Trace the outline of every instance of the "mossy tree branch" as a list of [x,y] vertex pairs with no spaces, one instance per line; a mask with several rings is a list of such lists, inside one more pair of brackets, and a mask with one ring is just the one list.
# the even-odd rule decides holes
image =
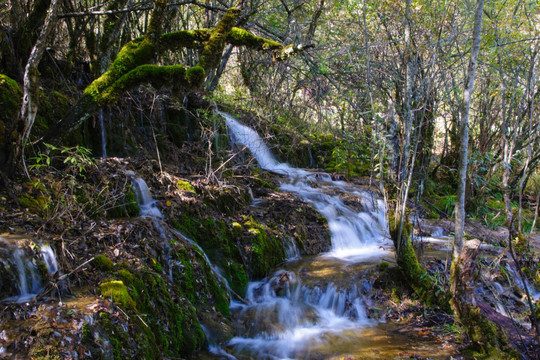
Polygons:
[[[167,0],[155,0],[155,5],[147,34],[143,37],[131,41],[124,45],[115,59],[104,74],[95,80],[84,90],[83,95],[71,112],[45,134],[42,140],[49,140],[73,129],[79,126],[99,108],[115,100],[124,92],[143,83],[149,83],[158,88],[171,87],[176,91],[182,89],[191,90],[201,87],[203,82],[208,74],[219,66],[223,51],[226,43],[236,46],[245,46],[250,49],[261,51],[270,51],[274,53],[274,58],[285,59],[292,54],[307,48],[302,46],[286,47],[275,41],[256,36],[248,31],[234,27],[242,10],[238,8],[230,8],[213,29],[204,29],[177,31],[161,35],[164,14],[167,4]],[[168,51],[177,51],[183,48],[200,49],[199,62],[196,67],[186,70],[182,65],[161,66],[151,65],[156,55]]]

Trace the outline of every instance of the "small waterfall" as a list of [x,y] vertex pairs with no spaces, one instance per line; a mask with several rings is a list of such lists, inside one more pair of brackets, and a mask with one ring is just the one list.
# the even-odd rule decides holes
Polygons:
[[52,249],[49,245],[44,245],[46,246],[41,247],[40,252],[41,252],[41,256],[47,268],[49,275],[53,275],[53,274],[57,273],[59,268],[57,262],[56,257],[53,250]]
[[339,289],[331,282],[323,288],[304,286],[302,282],[294,273],[282,270],[277,272],[270,278],[264,281],[250,283],[248,289],[246,298],[250,305],[233,304],[243,317],[250,319],[256,318],[244,332],[230,341],[228,345],[238,352],[246,351],[257,358],[308,358],[304,353],[316,344],[327,341],[328,334],[354,330],[358,328],[371,325],[372,321],[368,320],[362,303],[361,296],[357,288],[353,286],[350,290]]
[[514,282],[523,292],[524,295],[525,293],[525,287],[526,287],[528,291],[531,298],[537,301],[540,300],[540,292],[535,290],[534,286],[531,286],[531,285],[526,278],[522,280],[521,276],[517,270],[515,264],[512,263],[512,265],[508,264],[507,263],[506,268],[511,275],[511,280],[512,278]]
[[[302,200],[309,203],[327,219],[331,231],[332,249],[332,256],[349,258],[377,256],[381,253],[380,249],[381,245],[390,245],[387,233],[387,227],[384,200],[380,199],[371,191],[357,187],[342,181],[333,180],[329,174],[323,173],[315,173],[291,167],[287,164],[278,162],[272,154],[269,148],[254,130],[240,123],[230,115],[222,112],[218,112],[226,121],[232,133],[233,140],[248,147],[259,164],[261,168],[287,176],[288,181],[281,184],[279,189],[299,195]],[[362,201],[362,208],[360,212],[355,211],[345,204],[335,193],[348,193],[358,196]]]
[[293,238],[284,238],[284,245],[286,256],[288,261],[295,260],[300,258],[300,252]]
[[102,158],[107,158],[107,154],[106,147],[107,143],[106,142],[106,131],[104,119],[104,112],[103,108],[100,108],[99,114],[98,116],[100,128],[101,136],[101,142]]
[[[17,269],[18,279],[18,284],[21,298],[31,298],[38,294],[41,287],[41,282],[37,274],[37,269],[35,265],[26,257],[24,251],[18,248],[13,254],[13,258]],[[28,285],[30,280],[30,286]]]
[[[285,267],[296,267],[291,271],[279,270],[271,277],[259,282],[251,282],[248,286],[247,296],[248,304],[231,303],[231,308],[238,318],[238,336],[229,341],[228,345],[233,352],[245,355],[249,358],[266,359],[317,358],[312,352],[321,351],[332,356],[343,352],[337,344],[348,346],[361,342],[363,329],[376,324],[367,318],[364,299],[357,285],[369,282],[357,279],[348,266],[355,264],[377,263],[386,253],[383,246],[391,249],[391,242],[388,237],[384,202],[371,191],[342,181],[335,180],[328,174],[297,169],[276,160],[265,143],[255,131],[241,124],[229,115],[219,112],[226,121],[234,141],[248,147],[261,168],[283,175],[285,179],[280,186],[281,190],[298,195],[302,200],[311,204],[322,215],[326,217],[331,232],[332,252],[309,260],[311,265],[302,263],[302,259],[286,262]],[[335,194],[352,194],[359,200],[354,209]],[[285,242],[288,258],[298,258],[298,253],[293,240]],[[344,274],[338,285],[327,274]],[[311,283],[304,283],[300,278],[305,276]]]
[[161,212],[157,206],[146,183],[142,178],[138,176],[132,171],[127,171],[126,176],[130,179],[135,190],[136,195],[138,204],[140,208],[140,216],[160,220],[163,218]]
[[43,289],[43,282],[42,275],[38,269],[38,264],[41,260],[47,269],[49,275],[56,274],[59,270],[55,254],[49,245],[41,246],[38,250],[16,237],[12,238],[8,237],[0,237],[0,273],[4,278],[0,278],[0,286],[2,290],[3,301],[12,302],[25,302],[30,300],[39,294]]

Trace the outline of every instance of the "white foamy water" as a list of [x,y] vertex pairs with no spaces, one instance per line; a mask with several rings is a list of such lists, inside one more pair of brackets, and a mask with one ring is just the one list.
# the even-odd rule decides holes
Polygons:
[[[337,339],[346,343],[354,343],[361,335],[361,330],[376,323],[367,318],[363,297],[356,285],[354,276],[344,285],[337,286],[329,279],[321,284],[304,285],[296,272],[280,270],[266,280],[249,283],[247,294],[248,305],[232,302],[231,307],[241,323],[246,325],[238,336],[229,341],[228,346],[234,353],[249,354],[249,358],[260,359],[274,359],[311,358],[312,349],[328,347]],[[268,147],[255,131],[241,124],[230,115],[219,112],[225,119],[232,134],[232,140],[249,148],[261,168],[286,176],[280,186],[280,190],[298,195],[302,200],[309,203],[327,219],[331,235],[332,250],[320,258],[333,258],[346,263],[372,262],[388,254],[391,243],[387,235],[387,226],[384,202],[371,191],[342,181],[335,181],[329,174],[312,172],[294,168],[287,164],[277,161]],[[346,204],[340,194],[352,195],[357,200],[354,208]],[[299,254],[286,243],[287,256],[297,258]]]
[[157,219],[161,219],[163,218],[162,214],[156,204],[146,183],[142,178],[138,176],[132,171],[125,172],[130,179],[134,188],[137,200],[140,210],[140,217],[147,217]]
[[[59,271],[59,267],[53,250],[49,245],[41,246],[38,250],[33,250],[29,247],[23,247],[19,242],[9,237],[6,238],[0,237],[0,249],[3,257],[1,265],[4,271],[11,276],[7,279],[12,279],[14,283],[8,293],[4,294],[0,294],[0,300],[7,302],[14,302],[21,303],[29,301],[33,299],[43,291],[43,282],[42,275],[38,270],[37,264],[38,256],[42,260],[46,267],[49,275],[53,275]],[[0,279],[3,281],[12,281],[5,279]]]
[[[316,210],[326,218],[331,232],[332,250],[330,254],[338,257],[375,256],[381,255],[381,247],[389,246],[390,242],[387,236],[387,227],[384,201],[378,198],[373,192],[342,181],[334,181],[328,173],[315,173],[300,169],[294,168],[285,163],[281,163],[277,161],[266,144],[254,130],[240,123],[231,116],[222,112],[218,112],[225,119],[232,134],[233,141],[248,147],[261,168],[287,176],[288,179],[281,184],[280,189],[284,191],[296,194],[304,201],[312,204]],[[357,211],[346,205],[336,193],[345,193],[357,196],[361,199],[362,210]]]
[[106,147],[107,143],[106,142],[106,132],[104,118],[104,111],[101,107],[98,117],[100,128],[101,142],[102,158],[107,158],[107,154]]

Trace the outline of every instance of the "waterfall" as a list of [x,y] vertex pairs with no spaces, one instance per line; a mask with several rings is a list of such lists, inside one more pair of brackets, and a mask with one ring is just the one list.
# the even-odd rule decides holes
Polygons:
[[102,158],[107,158],[106,143],[106,132],[104,118],[104,111],[101,107],[99,113],[98,117],[100,126],[101,138],[101,142]]
[[59,267],[57,263],[56,257],[52,249],[49,245],[42,246],[34,250],[34,246],[26,242],[26,240],[16,236],[4,235],[0,239],[0,272],[5,278],[0,279],[0,285],[2,288],[2,301],[11,302],[25,302],[30,300],[42,292],[43,288],[43,282],[42,275],[38,269],[38,264],[41,260],[47,269],[49,275],[53,275],[59,271]]
[[160,221],[163,217],[161,212],[157,206],[146,183],[142,178],[138,176],[132,171],[127,171],[126,175],[131,181],[134,188],[137,200],[140,210],[140,216],[155,219]]
[[[344,258],[379,256],[381,252],[379,247],[391,245],[387,235],[387,227],[384,201],[380,199],[371,191],[340,181],[333,180],[329,174],[323,173],[315,173],[300,169],[294,168],[285,163],[277,161],[266,144],[254,130],[240,123],[231,116],[222,112],[218,112],[226,121],[231,131],[233,140],[249,148],[261,168],[286,176],[288,181],[281,183],[280,190],[296,194],[304,201],[312,204],[317,211],[327,219],[331,233],[332,251],[329,255]],[[358,196],[362,201],[362,208],[360,212],[356,212],[344,203],[335,193],[348,193]]]
[[[287,269],[277,271],[273,276],[258,282],[252,282],[248,285],[247,296],[248,304],[232,303],[231,308],[239,321],[239,334],[228,342],[228,347],[233,353],[248,354],[248,358],[280,359],[324,357],[318,354],[336,355],[343,352],[340,344],[357,347],[362,340],[364,330],[376,324],[368,318],[365,309],[366,301],[358,285],[363,285],[364,289],[372,287],[367,280],[358,279],[355,264],[377,264],[391,246],[387,226],[384,202],[373,191],[342,181],[335,181],[329,174],[298,169],[277,161],[268,147],[255,131],[241,124],[230,115],[218,112],[226,121],[231,133],[232,140],[249,148],[261,168],[285,176],[279,189],[299,196],[302,201],[310,203],[322,215],[327,219],[331,234],[332,250],[315,258],[299,259],[298,250],[292,247],[295,241],[286,241],[287,257],[292,258],[284,265]],[[361,201],[356,210],[349,206],[340,198],[339,194],[351,194]]]
[[57,262],[56,257],[53,250],[52,249],[49,245],[44,245],[46,246],[41,247],[40,252],[41,252],[41,256],[47,268],[49,275],[53,275],[53,274],[57,273],[59,268]]

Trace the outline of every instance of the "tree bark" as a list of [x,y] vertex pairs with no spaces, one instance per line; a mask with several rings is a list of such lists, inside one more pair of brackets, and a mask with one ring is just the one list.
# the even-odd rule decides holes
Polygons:
[[472,40],[473,41],[465,84],[466,85],[460,112],[460,138],[458,178],[458,188],[456,206],[456,217],[453,256],[451,271],[451,284],[452,306],[463,329],[475,346],[489,356],[498,357],[505,353],[511,352],[505,333],[483,316],[481,310],[473,305],[473,295],[469,285],[473,279],[474,260],[476,256],[479,242],[468,241],[464,250],[463,241],[465,218],[465,193],[468,158],[469,120],[469,114],[481,39],[481,34],[484,0],[477,0]]
[[459,264],[463,246],[463,239],[465,220],[465,203],[466,181],[468,159],[469,123],[469,116],[471,100],[471,96],[473,91],[481,38],[481,34],[484,0],[478,0],[475,16],[473,32],[473,41],[465,85],[466,85],[460,112],[460,140],[461,138],[459,153],[458,184],[456,204],[454,249],[453,250],[453,270],[451,286],[451,292],[455,298],[458,293],[458,288],[463,286],[459,280]]
[[24,161],[24,148],[29,137],[37,113],[39,101],[39,74],[38,67],[46,47],[48,41],[51,35],[55,25],[60,6],[60,0],[52,0],[50,7],[48,12],[40,35],[32,50],[25,68],[23,87],[23,102],[21,110],[21,119],[24,123],[24,129],[18,140],[16,147],[16,151],[21,151],[15,154],[14,161],[16,162],[21,158],[27,177],[28,173]]

